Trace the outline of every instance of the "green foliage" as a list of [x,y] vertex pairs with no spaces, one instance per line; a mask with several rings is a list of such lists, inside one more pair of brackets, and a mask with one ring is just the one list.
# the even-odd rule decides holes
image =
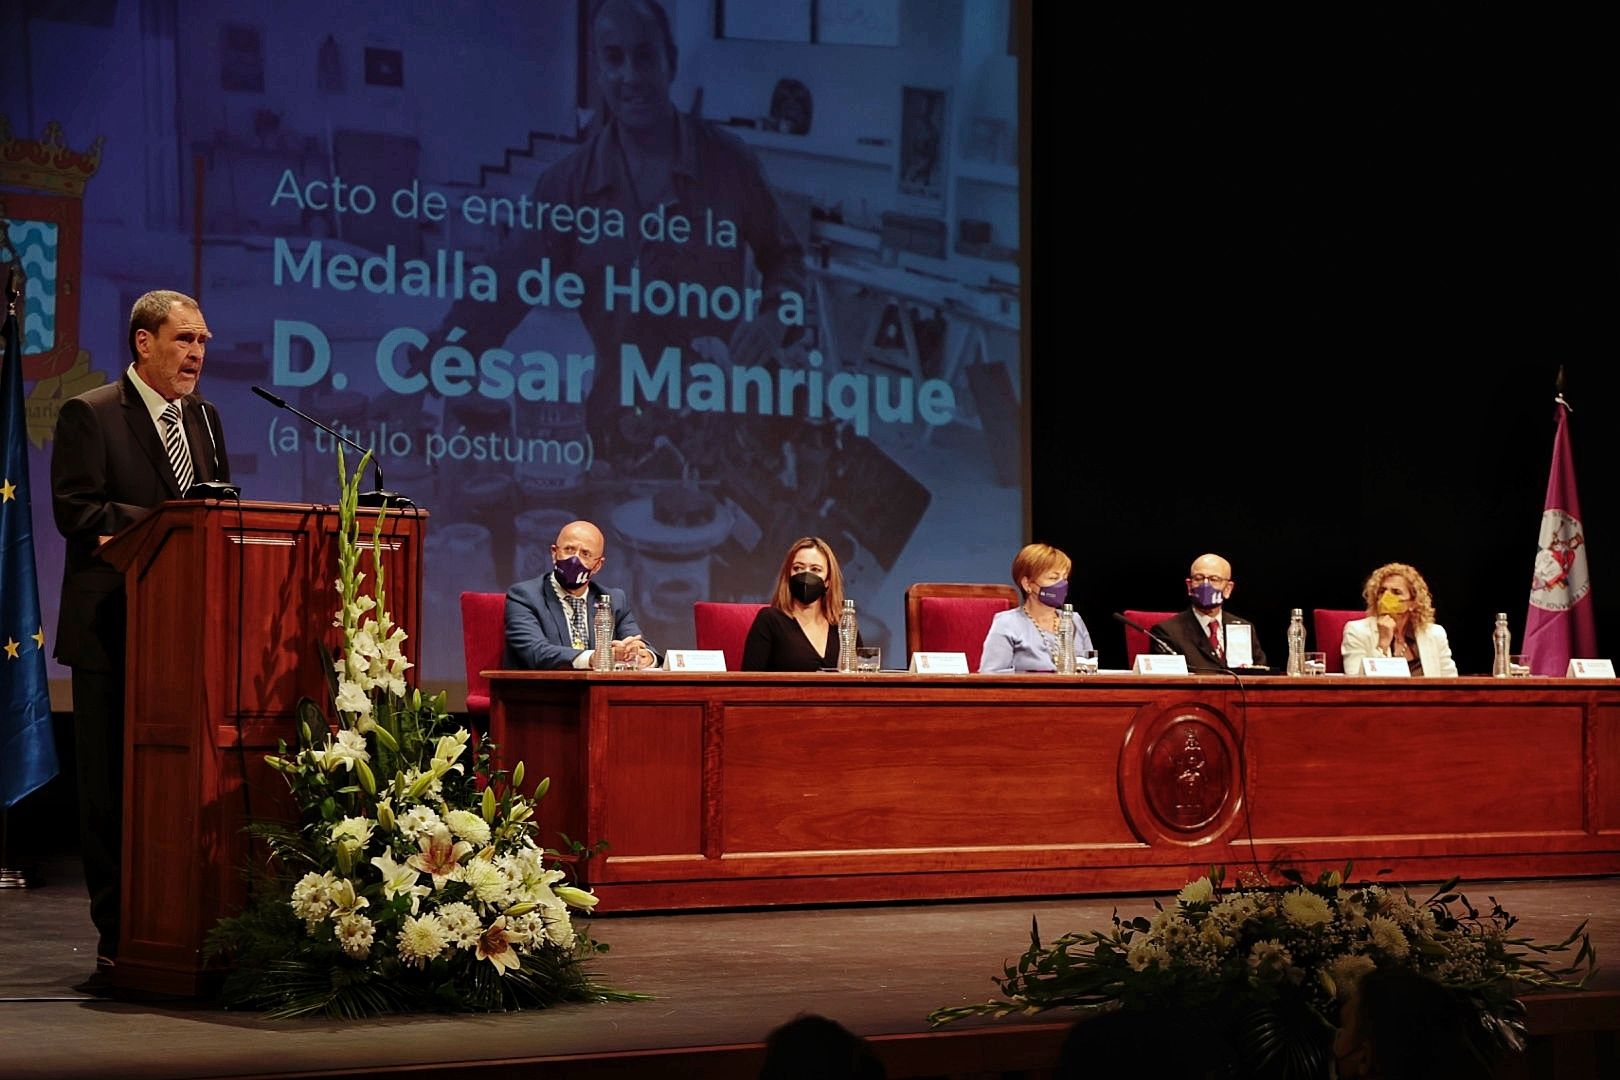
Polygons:
[[343,651],[336,658],[323,650],[319,661],[329,681],[332,719],[315,703],[305,699],[296,706],[297,747],[282,745],[265,760],[286,779],[300,814],[296,823],[255,822],[249,830],[271,853],[245,910],[215,926],[207,950],[232,964],[221,994],[225,1003],[286,1018],[318,1014],[340,1019],[416,1010],[497,1011],[544,1007],[564,1001],[630,1000],[640,997],[598,987],[585,965],[602,947],[575,925],[569,907],[587,910],[596,898],[568,883],[559,859],[538,844],[533,803],[519,792],[520,764],[511,778],[496,767],[488,740],[475,746],[447,713],[445,693],[426,695],[405,685],[404,635],[388,616],[380,545],[381,513],[371,535],[373,595],[362,595],[361,537],[356,518],[360,469],[348,476],[340,452],[339,609],[333,624],[343,629]]
[[1339,1004],[1362,976],[1373,970],[1416,971],[1450,988],[1476,1010],[1480,1036],[1502,1049],[1523,1049],[1525,1011],[1518,996],[1527,989],[1583,987],[1597,962],[1584,921],[1559,942],[1541,943],[1510,933],[1518,921],[1495,901],[1482,912],[1450,880],[1420,903],[1398,886],[1346,885],[1352,867],[1307,882],[1296,871],[1281,874],[1292,886],[1257,885],[1223,892],[1220,868],[1187,886],[1169,907],[1156,901],[1154,916],[1122,919],[1116,910],[1109,930],[1069,933],[1045,944],[1033,923],[1029,948],[995,978],[1001,998],[937,1010],[928,1017],[935,1027],[969,1016],[998,1017],[1065,1007],[1090,1013],[1115,1009],[1191,1009],[1210,1016],[1231,1042],[1243,1075],[1286,1079],[1324,1076]]

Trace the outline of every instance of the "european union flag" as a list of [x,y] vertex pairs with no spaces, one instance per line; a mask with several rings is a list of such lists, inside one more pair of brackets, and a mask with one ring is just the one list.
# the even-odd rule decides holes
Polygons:
[[29,493],[29,474],[22,380],[20,329],[13,302],[4,323],[5,344],[3,373],[0,377],[0,422],[4,433],[0,443],[0,711],[0,806],[9,808],[58,773],[46,674],[45,639],[38,594]]

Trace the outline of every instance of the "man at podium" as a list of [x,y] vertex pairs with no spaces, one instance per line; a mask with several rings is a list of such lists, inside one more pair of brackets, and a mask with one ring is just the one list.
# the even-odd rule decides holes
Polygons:
[[100,545],[165,500],[181,498],[195,481],[229,480],[229,466],[219,412],[196,393],[210,333],[197,301],[180,293],[161,289],[141,296],[130,311],[128,338],[132,362],[120,379],[63,402],[55,428],[51,472],[54,519],[67,544],[54,656],[71,669],[82,856],[94,923],[99,935],[97,970],[86,988],[106,986],[119,941],[124,721],[125,597],[122,575],[98,556]]

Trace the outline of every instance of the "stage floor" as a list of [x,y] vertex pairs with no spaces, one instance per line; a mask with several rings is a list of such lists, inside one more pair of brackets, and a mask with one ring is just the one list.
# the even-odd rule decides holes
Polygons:
[[[759,1062],[756,1053],[695,1053],[690,1049],[755,1045],[775,1026],[801,1012],[819,1012],[884,1043],[916,1040],[927,1031],[925,1016],[934,1007],[986,999],[995,993],[989,977],[1027,945],[1031,915],[1039,918],[1044,936],[1105,925],[1116,905],[1124,916],[1151,912],[1151,897],[945,903],[595,918],[592,932],[613,947],[597,964],[603,983],[653,996],[645,1002],[563,1007],[539,1013],[473,1017],[417,1016],[348,1024],[323,1021],[270,1023],[257,1016],[189,1006],[96,1001],[70,989],[92,969],[95,939],[76,862],[49,863],[43,888],[0,891],[0,1074],[9,1077],[259,1077],[398,1073],[404,1066],[421,1075],[535,1076],[750,1075]],[[1540,940],[1558,939],[1587,918],[1601,962],[1620,950],[1620,877],[1575,880],[1464,883],[1464,891],[1480,905],[1492,894],[1521,919],[1520,930]],[[1063,1016],[1056,1014],[994,1022],[1029,1055],[1056,1051]],[[982,1024],[953,1025],[954,1038],[929,1040],[931,1051],[913,1060],[939,1059],[941,1074],[973,1067],[950,1049],[954,1039],[995,1039]],[[1620,990],[1620,963],[1611,962],[1594,978],[1594,987]]]

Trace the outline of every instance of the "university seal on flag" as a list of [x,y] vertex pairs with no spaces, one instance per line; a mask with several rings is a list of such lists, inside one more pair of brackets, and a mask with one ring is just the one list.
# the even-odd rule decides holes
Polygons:
[[1584,538],[1580,521],[1559,509],[1546,509],[1543,514],[1539,538],[1539,549],[1534,565],[1530,599],[1533,606],[1551,611],[1562,611],[1571,607],[1587,594],[1589,586]]

